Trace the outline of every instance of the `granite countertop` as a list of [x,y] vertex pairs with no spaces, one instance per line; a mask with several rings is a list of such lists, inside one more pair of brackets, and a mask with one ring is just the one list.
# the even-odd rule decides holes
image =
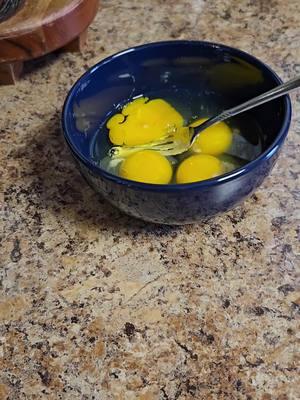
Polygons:
[[59,118],[64,98],[71,85],[87,68],[106,56],[126,47],[146,42],[169,39],[200,39],[223,42],[250,52],[269,64],[286,80],[300,73],[300,4],[298,0],[239,0],[132,0],[104,0],[91,29],[86,54],[55,54],[29,64],[24,78],[15,86],[0,87],[0,135],[2,224],[0,306],[0,399],[161,400],[205,399],[290,400],[300,398],[297,365],[297,316],[300,304],[296,270],[299,253],[298,231],[299,203],[299,166],[300,94],[293,94],[293,123],[281,156],[271,175],[256,193],[240,207],[205,224],[181,227],[155,226],[124,216],[104,201],[87,186],[74,166],[60,133]]

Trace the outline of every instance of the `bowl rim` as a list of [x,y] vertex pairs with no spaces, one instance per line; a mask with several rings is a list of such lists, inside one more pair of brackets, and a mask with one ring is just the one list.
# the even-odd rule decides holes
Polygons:
[[270,158],[277,152],[282,145],[287,135],[291,121],[292,109],[290,95],[283,96],[285,109],[282,125],[278,132],[274,141],[267,149],[256,158],[243,166],[225,174],[209,179],[197,182],[181,184],[152,184],[129,180],[110,173],[101,168],[79,152],[69,137],[69,131],[67,121],[67,115],[70,103],[77,89],[88,76],[103,65],[115,59],[133,51],[137,51],[149,48],[181,44],[186,45],[205,47],[209,47],[229,52],[234,55],[238,55],[245,60],[255,64],[261,69],[267,71],[279,85],[283,82],[274,70],[254,56],[244,51],[237,48],[214,42],[193,40],[169,40],[167,41],[160,41],[147,43],[131,47],[108,56],[91,67],[82,75],[78,78],[69,91],[64,103],[62,113],[61,120],[64,137],[74,156],[86,166],[91,171],[95,172],[109,180],[121,185],[136,189],[151,191],[169,191],[173,192],[190,189],[196,189],[205,188],[222,184],[247,174],[258,166],[261,162]]

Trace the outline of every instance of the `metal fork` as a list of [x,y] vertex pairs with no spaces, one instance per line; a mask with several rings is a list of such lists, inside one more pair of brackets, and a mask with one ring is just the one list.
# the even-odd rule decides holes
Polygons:
[[219,114],[210,118],[195,128],[190,140],[190,145],[191,147],[201,132],[205,129],[215,124],[225,120],[253,108],[277,98],[284,95],[297,88],[300,87],[300,77],[296,77],[268,91],[245,102],[239,105],[229,109],[223,111]]
[[159,140],[140,146],[133,147],[119,146],[113,147],[110,151],[110,156],[114,158],[123,157],[139,150],[149,149],[158,151],[164,155],[178,155],[190,149],[201,132],[209,127],[234,116],[284,95],[297,88],[300,87],[300,77],[296,77],[278,86],[235,107],[223,111],[217,115],[208,119],[197,127],[190,128],[191,134],[189,138],[185,138],[186,141],[175,140],[176,134],[176,127],[175,131],[171,129],[164,137]]

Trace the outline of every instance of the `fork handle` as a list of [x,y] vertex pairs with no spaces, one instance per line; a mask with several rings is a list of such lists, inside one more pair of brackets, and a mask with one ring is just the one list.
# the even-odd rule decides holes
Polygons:
[[243,103],[239,105],[224,111],[216,116],[209,119],[202,124],[198,127],[194,128],[194,133],[191,139],[191,144],[193,144],[197,137],[200,132],[205,129],[217,123],[241,113],[278,97],[282,96],[295,89],[300,87],[300,76],[288,81],[266,92]]

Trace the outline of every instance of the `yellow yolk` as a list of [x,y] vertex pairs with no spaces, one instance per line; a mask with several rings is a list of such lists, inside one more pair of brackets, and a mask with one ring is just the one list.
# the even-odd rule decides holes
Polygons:
[[[221,154],[225,152],[230,148],[232,141],[232,132],[228,125],[223,122],[221,122],[208,128],[201,132],[192,147],[192,150],[197,153],[202,153],[212,155],[217,155]],[[199,125],[207,120],[207,118],[203,118],[196,121],[190,126],[192,127],[200,126]]]
[[140,106],[147,102],[150,99],[146,97],[140,97],[125,105],[122,110],[122,114],[126,116],[132,114],[133,114],[138,110]]
[[141,182],[153,184],[168,184],[171,180],[173,171],[170,163],[167,158],[163,156],[159,153],[153,150],[143,150],[132,154],[125,159],[122,163],[120,167],[119,173],[121,177],[131,180]]
[[112,117],[110,119],[107,123],[107,128],[110,129],[111,129],[121,123],[125,120],[125,116],[119,113],[117,114],[116,114]]
[[142,145],[161,139],[167,135],[168,131],[174,127],[178,128],[182,127],[184,122],[183,118],[172,106],[162,99],[155,99],[147,102],[148,99],[143,97],[135,100],[124,107],[121,114],[118,114],[112,117],[107,123],[107,127],[109,130],[109,138],[113,144],[123,146],[135,146]]
[[197,155],[193,155],[184,160],[179,166],[176,173],[176,183],[181,184],[195,182],[204,180],[212,178],[219,175],[223,173],[223,167],[221,161],[217,158],[211,155],[201,154]]

